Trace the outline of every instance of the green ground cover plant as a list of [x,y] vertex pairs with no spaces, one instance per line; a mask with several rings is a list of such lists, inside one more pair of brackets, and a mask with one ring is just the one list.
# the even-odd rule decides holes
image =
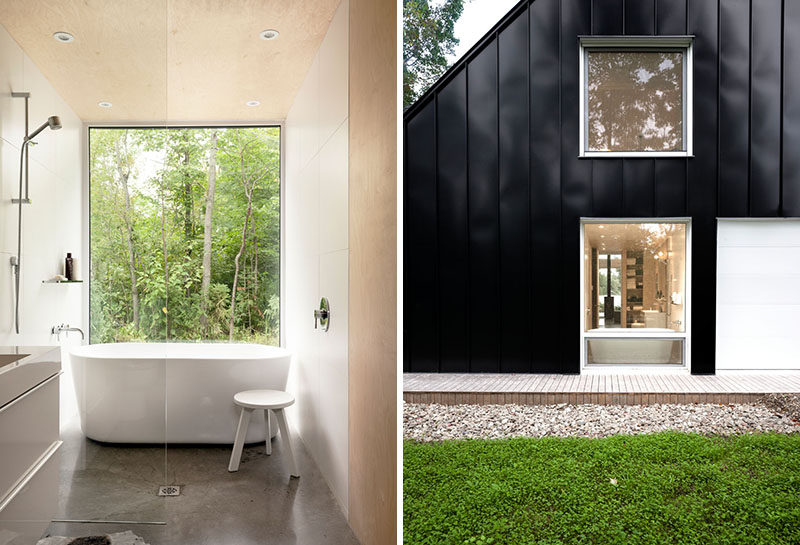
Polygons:
[[668,432],[654,435],[618,436],[600,439],[561,438],[449,441],[434,443],[405,442],[403,466],[403,537],[406,544],[513,544],[517,545],[596,544],[706,544],[800,544],[800,434],[786,435],[771,434],[727,437],[705,437],[694,434]]

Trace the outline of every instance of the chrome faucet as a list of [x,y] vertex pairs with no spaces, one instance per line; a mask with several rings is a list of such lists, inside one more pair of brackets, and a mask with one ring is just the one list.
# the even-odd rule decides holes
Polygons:
[[53,326],[51,329],[51,334],[55,334],[58,340],[60,340],[60,333],[63,332],[78,331],[81,335],[81,339],[84,340],[85,338],[83,331],[79,328],[74,328],[69,326],[69,324],[62,324],[58,326]]

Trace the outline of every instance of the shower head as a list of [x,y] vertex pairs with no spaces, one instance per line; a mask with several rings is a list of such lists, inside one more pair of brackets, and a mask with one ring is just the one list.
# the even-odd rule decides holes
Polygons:
[[49,119],[29,135],[25,137],[24,142],[26,143],[30,141],[38,135],[43,130],[48,127],[53,130],[57,130],[62,128],[61,122],[59,116],[52,116],[48,118]]

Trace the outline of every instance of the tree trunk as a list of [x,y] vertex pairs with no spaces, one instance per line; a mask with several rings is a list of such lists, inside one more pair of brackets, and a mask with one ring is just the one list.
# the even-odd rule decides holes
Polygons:
[[[189,172],[190,156],[188,131],[183,130],[183,139],[185,146],[183,154],[184,176],[184,192],[183,197],[184,219],[184,233],[187,242],[192,240],[193,236],[193,224],[192,211],[193,207],[192,184],[191,176]],[[187,245],[189,256],[191,253],[191,246]]]
[[233,341],[234,322],[235,314],[236,294],[238,287],[238,280],[240,272],[240,261],[244,253],[246,246],[249,225],[252,214],[252,202],[255,190],[261,180],[262,180],[269,174],[269,167],[265,168],[259,172],[253,172],[249,178],[245,167],[245,154],[247,150],[247,144],[242,145],[240,134],[237,132],[237,140],[239,145],[240,165],[240,175],[243,188],[247,201],[247,209],[244,223],[242,228],[240,248],[234,260],[235,265],[231,296],[229,327],[229,341]]
[[244,252],[246,245],[246,239],[249,222],[252,211],[252,189],[248,190],[245,186],[245,191],[248,205],[244,225],[242,231],[242,235],[240,248],[234,260],[235,267],[231,298],[229,328],[229,341],[233,341],[234,317],[236,294],[238,284],[238,280],[240,269],[240,259]]
[[128,162],[127,145],[127,130],[123,136],[124,148],[121,152],[119,148],[119,143],[117,143],[117,165],[118,173],[123,190],[125,206],[123,216],[126,229],[126,236],[128,251],[128,265],[131,283],[131,297],[133,313],[133,319],[135,328],[138,332],[140,326],[139,307],[139,300],[135,262],[135,250],[133,241],[132,210],[128,186],[128,180],[130,173]]
[[169,267],[167,246],[166,239],[166,214],[165,197],[166,189],[162,184],[161,193],[161,223],[162,249],[164,264],[165,301],[164,311],[165,317],[165,339],[170,339],[170,334],[169,300]]
[[216,176],[217,133],[215,130],[211,135],[211,140],[209,150],[208,179],[208,187],[206,195],[206,205],[204,221],[204,240],[202,264],[202,271],[201,292],[203,304],[203,310],[201,318],[201,323],[204,336],[208,337],[208,318],[207,313],[211,274],[211,251],[214,199],[215,198]]

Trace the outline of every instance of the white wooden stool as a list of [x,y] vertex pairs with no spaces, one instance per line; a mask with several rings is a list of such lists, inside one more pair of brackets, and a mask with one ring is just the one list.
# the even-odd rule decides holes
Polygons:
[[251,413],[255,410],[264,410],[266,433],[266,454],[271,455],[271,433],[269,411],[273,411],[277,420],[285,452],[288,457],[288,463],[291,476],[300,477],[291,443],[284,408],[292,405],[295,401],[293,396],[286,392],[274,390],[247,390],[234,395],[234,403],[242,408],[237,429],[232,453],[227,471],[234,472],[238,470]]

